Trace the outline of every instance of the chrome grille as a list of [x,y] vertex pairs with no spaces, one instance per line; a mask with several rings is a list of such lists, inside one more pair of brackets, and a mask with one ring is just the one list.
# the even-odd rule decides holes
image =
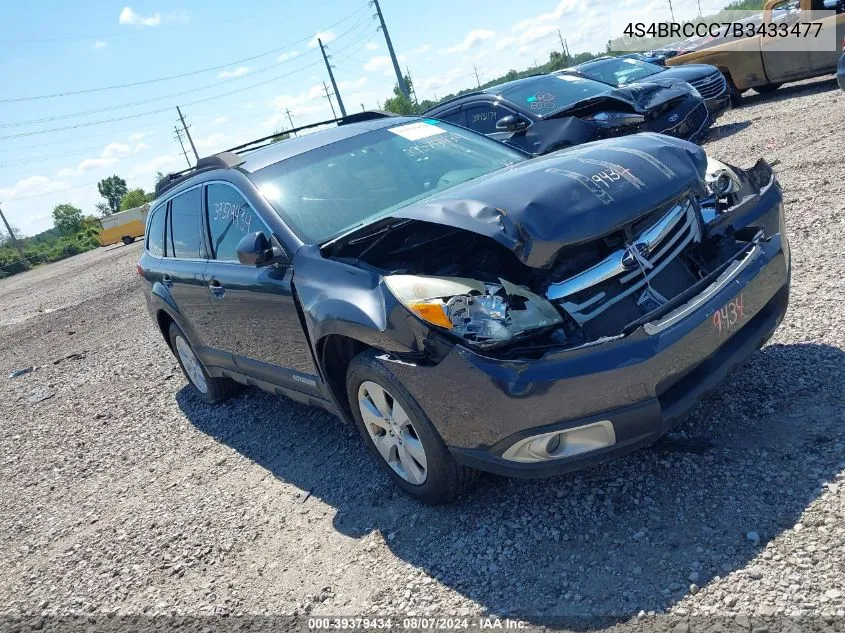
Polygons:
[[704,99],[710,99],[720,95],[727,89],[725,78],[719,71],[703,78],[693,81],[687,82],[697,89]]
[[547,298],[558,303],[580,326],[587,323],[635,292],[645,291],[635,298],[638,305],[642,303],[643,295],[658,301],[666,299],[651,285],[655,279],[688,245],[701,240],[701,230],[697,209],[689,197],[671,206],[661,219],[640,234],[626,248],[617,250],[592,267],[563,281],[551,284],[547,292]]

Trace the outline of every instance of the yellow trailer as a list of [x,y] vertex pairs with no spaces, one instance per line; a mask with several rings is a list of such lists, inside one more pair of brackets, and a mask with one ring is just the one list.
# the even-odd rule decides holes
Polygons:
[[99,234],[99,240],[102,246],[115,244],[121,241],[127,245],[132,243],[136,238],[144,235],[149,205],[145,205],[100,218],[101,230]]

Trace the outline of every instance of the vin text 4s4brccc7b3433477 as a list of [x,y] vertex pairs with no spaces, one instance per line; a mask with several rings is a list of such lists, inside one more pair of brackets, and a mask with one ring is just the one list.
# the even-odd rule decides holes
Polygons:
[[355,423],[378,461],[404,491],[429,503],[447,502],[471,484],[480,469],[518,477],[548,476],[618,456],[658,439],[733,368],[766,342],[782,320],[788,304],[790,257],[784,230],[782,195],[772,170],[763,160],[746,171],[708,158],[700,147],[676,138],[647,133],[597,142],[535,158],[471,131],[442,122],[363,113],[337,121],[338,126],[281,142],[254,143],[201,160],[195,170],[163,179],[149,215],[146,246],[138,266],[149,310],[201,400],[214,404],[244,383],[328,409]]

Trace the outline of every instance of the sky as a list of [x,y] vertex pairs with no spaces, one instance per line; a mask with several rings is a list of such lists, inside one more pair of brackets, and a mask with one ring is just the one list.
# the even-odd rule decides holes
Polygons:
[[[376,108],[391,96],[396,79],[373,9],[365,0],[321,0],[317,2],[242,0],[236,3],[211,0],[131,0],[129,5],[102,0],[45,0],[39,3],[9,2],[3,9],[0,59],[0,204],[10,224],[29,236],[51,227],[53,207],[68,202],[93,215],[100,197],[95,183],[116,173],[132,188],[153,189],[156,173],[183,169],[188,165],[173,131],[178,122],[176,106],[181,106],[200,157],[290,127],[287,110],[297,126],[334,117],[321,82],[331,87],[317,43],[318,35],[326,46],[347,112]],[[487,0],[482,3],[429,0],[423,5],[405,0],[381,0],[381,6],[401,68],[410,71],[419,100],[435,99],[476,84],[476,72],[482,84],[507,72],[547,61],[551,50],[561,50],[558,28],[572,52],[600,51],[611,36],[611,11],[629,10],[638,15],[669,18],[668,0],[540,0],[516,4],[511,0]],[[697,16],[699,0],[672,0],[676,19]],[[704,12],[722,7],[726,0],[700,0]]]

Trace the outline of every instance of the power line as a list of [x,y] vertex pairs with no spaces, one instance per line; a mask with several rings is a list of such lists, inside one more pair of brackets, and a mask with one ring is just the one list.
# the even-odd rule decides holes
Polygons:
[[181,132],[178,126],[174,126],[175,137],[178,141],[182,150],[184,156],[188,165],[188,169],[192,167],[186,151],[184,145],[181,134]]
[[[7,103],[54,98],[78,95],[145,85],[182,78],[213,71],[261,58],[282,51],[298,44],[312,40],[314,36],[309,36],[273,49],[248,57],[215,66],[164,77],[107,86],[41,95],[0,99],[0,103]],[[326,28],[326,30],[334,27],[353,17],[362,11],[366,10],[366,6],[354,11]]]
[[189,141],[197,162],[198,164],[199,158],[198,153],[195,146],[189,131],[189,127],[186,123],[183,115],[179,106],[177,105],[176,107],[180,120],[182,124],[182,128]]

